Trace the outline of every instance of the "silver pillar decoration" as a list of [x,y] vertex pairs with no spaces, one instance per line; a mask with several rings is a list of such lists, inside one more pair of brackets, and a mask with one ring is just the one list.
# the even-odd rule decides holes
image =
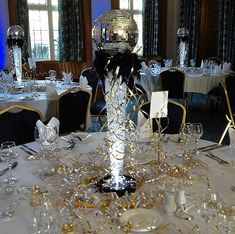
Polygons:
[[22,28],[18,25],[13,25],[9,27],[7,31],[7,40],[8,46],[12,51],[13,52],[14,66],[16,73],[16,77],[19,82],[23,81],[22,80],[23,75],[22,74],[22,54],[21,50],[23,43],[24,36],[24,32]]
[[177,31],[177,35],[179,39],[178,54],[178,63],[180,68],[186,68],[188,65],[188,41],[189,33],[188,29],[184,27],[180,27]]
[[[129,13],[121,10],[112,10],[102,15],[95,21],[95,25],[92,32],[94,41],[96,44],[98,50],[103,51],[110,56],[105,67],[109,66],[113,61],[118,63],[104,75],[105,79],[106,102],[108,125],[107,139],[108,145],[107,151],[109,155],[110,163],[110,176],[104,178],[101,182],[101,191],[108,192],[102,189],[105,187],[109,187],[108,191],[112,192],[116,192],[121,195],[125,191],[132,191],[133,177],[123,175],[123,169],[126,150],[126,132],[127,118],[126,113],[127,91],[127,82],[131,75],[129,76],[127,80],[119,74],[119,69],[123,71],[123,65],[121,65],[124,58],[124,54],[132,51],[137,44],[138,36],[138,29],[136,23]],[[129,75],[134,71],[130,68]],[[115,57],[118,53],[121,57]],[[128,68],[127,64],[125,64],[126,67]]]

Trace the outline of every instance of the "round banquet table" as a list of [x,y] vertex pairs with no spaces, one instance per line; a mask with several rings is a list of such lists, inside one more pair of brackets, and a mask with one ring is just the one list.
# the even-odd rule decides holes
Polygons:
[[[187,92],[192,92],[204,94],[207,94],[210,90],[219,85],[220,81],[222,81],[225,77],[229,75],[231,73],[224,73],[212,75],[206,74],[204,74],[199,70],[187,72],[185,78],[184,91]],[[156,91],[160,91],[161,89],[161,84],[159,76],[159,74],[145,74],[147,73],[141,71],[140,76],[141,74],[140,83],[147,93],[149,98],[151,97],[151,93]],[[166,70],[164,69],[164,67],[162,71]]]
[[[229,204],[234,204],[234,198],[235,194],[230,188],[235,185],[235,169],[228,165],[219,164],[218,162],[212,159],[205,157],[206,152],[203,153],[200,153],[199,159],[207,164],[208,168],[196,168],[192,169],[192,173],[197,178],[186,190],[186,197],[187,201],[186,206],[193,204],[192,207],[188,212],[193,216],[193,220],[182,219],[174,215],[167,215],[163,213],[161,205],[160,207],[159,205],[157,211],[162,218],[163,225],[169,225],[169,229],[162,233],[178,233],[175,228],[180,229],[182,233],[186,234],[191,233],[216,233],[215,228],[211,223],[205,224],[202,218],[197,213],[196,206],[192,198],[202,195],[200,193],[199,185],[206,184],[205,180],[201,181],[198,179],[207,177],[210,182],[211,188],[215,190],[223,201]],[[45,189],[49,188],[49,182],[40,177],[35,172],[40,169],[49,168],[52,162],[44,159],[30,161],[25,159],[27,157],[27,153],[21,149],[21,146],[17,146],[18,158],[17,157],[18,165],[14,170],[13,175],[19,178],[18,184],[30,186],[37,185]],[[19,203],[18,208],[13,218],[8,220],[0,220],[1,224],[1,233],[7,234],[11,234],[15,233],[20,234],[33,234],[33,212],[34,208],[30,206],[31,195],[29,195],[26,200]],[[88,141],[84,142],[80,142],[71,150],[61,151],[61,162],[69,166],[70,159],[76,160],[77,158],[81,162],[95,159],[88,159],[86,153],[93,152],[97,146],[103,145],[103,138],[106,133],[92,133]],[[218,156],[230,162],[231,156],[231,152],[229,146],[224,146],[210,151]],[[168,154],[177,152],[180,148],[176,140],[175,136],[169,136],[170,141],[165,141],[164,146]],[[82,212],[91,226],[96,222],[96,209],[86,208],[80,212]],[[154,181],[145,183],[137,190],[149,193],[157,189],[157,185]],[[119,227],[118,229],[114,221],[112,229],[107,228],[101,233],[124,233]],[[211,145],[213,143],[211,142],[200,140],[199,147]],[[36,142],[27,144],[35,149],[40,150]],[[194,227],[199,227],[200,231],[191,232]],[[61,145],[67,144],[64,141],[60,140],[58,144]],[[96,160],[102,168],[102,160],[96,159]],[[0,164],[1,169],[5,167],[4,163]],[[148,232],[152,234],[157,232]],[[97,194],[97,190],[93,192]],[[96,233],[92,231],[88,233]]]
[[[46,85],[45,81],[39,80],[41,81],[36,81],[38,85],[38,89],[39,91],[32,93],[34,92],[21,91],[24,89],[19,89],[14,92],[7,93],[6,96],[2,95],[0,97],[0,110],[2,110],[10,106],[15,105],[21,105],[30,107],[34,108],[38,110],[42,113],[43,119],[43,121],[49,121],[52,116],[56,116],[56,108],[57,94],[59,95],[65,92],[71,88],[74,87],[80,87],[79,83],[75,82],[73,82],[69,85],[64,85],[64,83],[60,81],[57,81],[57,84],[55,88],[57,92],[53,92],[53,88],[51,93],[51,89],[46,89]],[[89,86],[86,88],[90,91],[93,89]],[[16,86],[20,86],[17,83]]]

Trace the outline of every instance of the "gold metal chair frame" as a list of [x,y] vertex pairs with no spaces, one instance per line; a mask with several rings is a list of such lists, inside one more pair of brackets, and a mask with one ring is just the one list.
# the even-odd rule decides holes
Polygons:
[[57,109],[56,113],[57,111],[57,117],[59,120],[59,104],[60,98],[69,93],[74,92],[82,91],[88,93],[89,95],[89,99],[86,115],[86,120],[84,126],[84,131],[87,127],[88,123],[88,117],[87,119],[90,110],[91,104],[92,95],[91,92],[85,89],[81,88],[75,88],[77,87],[73,88],[72,88],[63,93],[58,96],[57,101],[57,106],[56,111]]
[[40,117],[40,120],[44,119],[43,118],[42,113],[38,110],[34,108],[26,106],[20,105],[14,105],[10,106],[0,111],[0,115],[4,114],[4,113],[12,111],[14,109],[28,110],[31,111],[38,113]]
[[226,77],[225,80],[221,81],[221,84],[224,90],[226,100],[229,114],[229,117],[227,114],[226,117],[228,121],[228,123],[219,141],[219,144],[222,144],[224,138],[230,126],[235,127],[234,118],[235,114],[232,113],[232,111],[229,98],[227,90],[226,81],[225,83]]

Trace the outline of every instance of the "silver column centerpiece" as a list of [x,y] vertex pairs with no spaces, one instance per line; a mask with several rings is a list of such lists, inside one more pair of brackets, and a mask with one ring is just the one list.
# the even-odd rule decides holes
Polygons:
[[16,74],[17,79],[20,83],[22,80],[22,56],[21,49],[23,45],[24,41],[24,30],[18,25],[13,25],[9,27],[7,31],[7,43],[9,48],[12,49],[13,53],[14,63]]
[[177,35],[179,40],[178,53],[178,63],[180,68],[185,68],[187,67],[188,59],[188,49],[189,33],[188,29],[184,27],[180,27],[177,31]]
[[126,156],[126,136],[128,127],[128,119],[126,114],[127,98],[127,94],[128,86],[133,82],[133,78],[140,67],[136,54],[131,53],[137,43],[138,37],[138,32],[137,25],[129,13],[121,10],[112,10],[102,15],[95,21],[95,25],[92,32],[93,36],[93,39],[97,46],[96,57],[94,61],[94,67],[104,81],[105,85],[105,95],[107,114],[107,122],[108,128],[106,142],[110,163],[110,175],[106,176],[97,183],[101,192],[115,192],[121,197],[126,191],[131,192],[135,191],[136,184],[135,179],[128,175],[123,175],[124,160]]

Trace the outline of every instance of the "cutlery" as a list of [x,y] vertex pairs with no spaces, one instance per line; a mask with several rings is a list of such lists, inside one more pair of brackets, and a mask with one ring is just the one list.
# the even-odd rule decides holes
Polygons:
[[198,150],[201,150],[199,151],[204,150],[205,150],[205,149],[213,147],[218,145],[216,142],[215,144],[207,145],[208,146],[199,147]]
[[221,147],[225,147],[226,145],[221,144],[217,144],[213,146],[199,151],[202,152],[203,152],[216,149]]
[[6,168],[0,171],[0,176],[1,176],[7,172],[8,170],[13,169],[19,164],[16,162],[14,162]]
[[81,141],[82,141],[82,138],[77,135],[76,133],[72,132],[71,133],[72,135]]
[[72,139],[68,139],[64,137],[59,137],[66,142],[71,143],[73,143]]
[[24,144],[22,146],[35,153],[38,153],[35,149]]
[[222,159],[217,156],[216,156],[212,153],[209,151],[207,155],[206,153],[205,156],[215,160],[219,163],[222,164],[230,164],[228,162]]
[[32,156],[34,154],[32,152],[22,147],[20,147],[20,149],[29,155]]

